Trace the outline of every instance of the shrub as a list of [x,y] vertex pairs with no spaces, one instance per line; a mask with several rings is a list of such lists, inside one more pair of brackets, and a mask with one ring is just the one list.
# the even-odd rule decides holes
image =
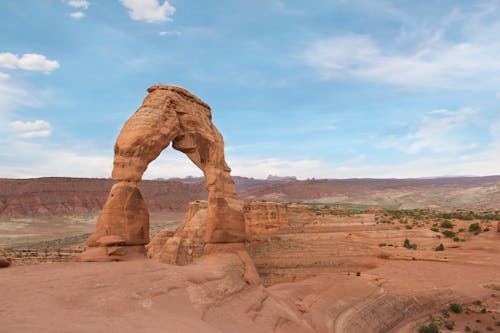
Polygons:
[[409,239],[405,239],[403,245],[403,247],[410,249],[411,249],[411,245]]
[[445,249],[444,245],[442,243],[434,249],[436,250],[434,251],[444,251]]
[[384,243],[379,243],[378,246],[380,247],[384,247],[388,244]]
[[441,222],[440,226],[443,228],[448,228],[450,229],[454,227],[454,226],[450,220],[446,220],[442,222]]
[[455,232],[454,232],[450,230],[446,230],[441,233],[447,238],[451,238],[455,237]]
[[450,306],[450,310],[453,312],[458,314],[462,312],[462,307],[461,305],[456,303],[452,303]]
[[432,227],[430,230],[434,232],[439,232],[439,229],[436,227]]
[[481,232],[481,228],[479,224],[480,223],[473,223],[469,225],[469,232],[476,233],[477,233]]
[[453,329],[455,326],[455,322],[453,321],[445,321],[444,323],[444,327],[448,329],[449,330],[453,330]]
[[431,323],[428,325],[423,325],[420,327],[418,332],[421,333],[439,333],[439,331],[438,327],[435,323]]
[[362,274],[360,272],[356,272],[356,276],[360,276]]
[[417,249],[417,245],[415,244],[411,244],[409,239],[405,239],[404,244],[403,242],[403,247],[408,248],[406,249],[411,249],[415,250]]

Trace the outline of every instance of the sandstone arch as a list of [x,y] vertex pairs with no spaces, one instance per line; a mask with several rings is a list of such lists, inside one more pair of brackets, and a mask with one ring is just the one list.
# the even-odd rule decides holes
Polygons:
[[234,183],[230,175],[230,169],[224,159],[224,144],[222,136],[211,120],[211,110],[209,106],[187,90],[175,86],[158,85],[148,88],[149,93],[141,106],[125,123],[116,141],[114,152],[114,165],[112,177],[119,182],[114,185],[98,219],[95,232],[87,241],[88,247],[103,247],[117,245],[137,246],[141,247],[149,242],[149,213],[137,185],[150,162],[157,158],[162,151],[171,143],[173,148],[186,154],[192,162],[203,171],[207,189],[209,193],[208,201],[207,226],[204,239],[206,243],[236,243],[244,241],[245,229],[242,208],[243,203],[237,199]]

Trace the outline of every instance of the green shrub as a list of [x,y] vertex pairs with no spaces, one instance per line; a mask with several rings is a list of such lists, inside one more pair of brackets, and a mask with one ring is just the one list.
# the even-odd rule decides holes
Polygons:
[[445,249],[444,245],[442,243],[434,249],[436,250],[434,251],[444,251]]
[[428,325],[423,325],[420,327],[418,332],[421,333],[439,333],[439,331],[438,327],[435,323],[431,323]]
[[477,233],[481,232],[481,228],[479,223],[473,223],[469,225],[469,232],[476,233]]
[[461,305],[456,303],[452,303],[451,305],[450,303],[450,310],[453,312],[458,314],[462,312],[462,307]]
[[441,222],[440,226],[443,228],[450,228],[450,229],[454,227],[454,226],[450,220],[446,220],[442,222]]
[[439,229],[437,227],[433,227],[429,229],[434,232],[439,232]]
[[417,245],[415,244],[411,244],[409,239],[405,239],[404,244],[403,242],[403,247],[408,248],[406,249],[411,249],[415,250],[417,249]]
[[450,230],[446,230],[441,233],[447,238],[451,238],[455,237],[455,232],[454,232]]
[[405,239],[403,245],[403,247],[410,249],[411,249],[410,239],[409,241],[409,239]]
[[455,326],[455,322],[453,321],[445,321],[444,323],[444,327],[448,329],[449,330],[453,330],[453,329]]

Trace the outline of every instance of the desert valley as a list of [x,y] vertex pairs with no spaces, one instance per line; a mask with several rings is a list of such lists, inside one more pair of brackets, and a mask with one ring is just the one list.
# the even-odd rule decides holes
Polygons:
[[0,0],[0,333],[486,333],[500,330],[500,0],[451,0],[435,1],[387,0],[254,0],[250,1],[120,0]]

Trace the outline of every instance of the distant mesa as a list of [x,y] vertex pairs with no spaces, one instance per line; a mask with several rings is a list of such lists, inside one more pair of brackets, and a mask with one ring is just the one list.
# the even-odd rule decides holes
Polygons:
[[293,181],[298,179],[294,176],[282,176],[272,175],[268,175],[268,176],[266,179],[266,180],[271,181]]

